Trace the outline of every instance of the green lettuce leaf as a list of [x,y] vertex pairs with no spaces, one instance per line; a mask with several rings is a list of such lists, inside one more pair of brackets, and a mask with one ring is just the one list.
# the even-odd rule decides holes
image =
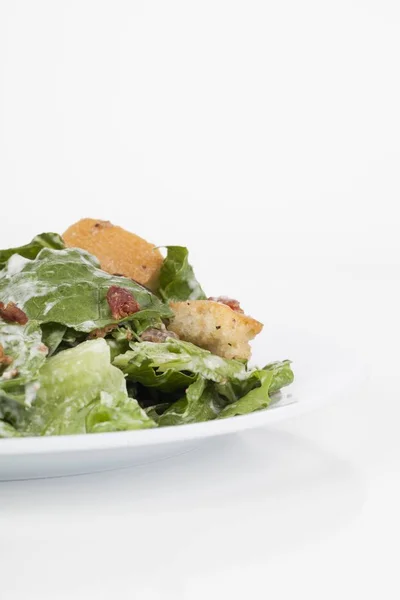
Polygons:
[[159,279],[160,283],[158,292],[164,301],[177,301],[206,299],[206,296],[196,278],[192,267],[188,261],[188,252],[187,248],[179,246],[167,246],[167,255],[162,265]]
[[[247,371],[247,377],[235,378],[223,383],[217,385],[218,393],[225,397],[232,403],[244,396],[251,390],[260,386],[260,380],[258,375],[259,371],[258,369]],[[291,384],[294,379],[294,375],[290,365],[292,364],[288,359],[280,362],[276,362],[266,365],[263,370],[266,371],[271,371],[273,376],[269,390],[270,395],[276,393],[283,387]]]
[[41,324],[55,322],[82,332],[89,332],[97,328],[101,328],[109,324],[124,321],[113,319],[106,297],[109,287],[113,285],[125,288],[133,293],[142,310],[129,317],[125,321],[142,318],[141,311],[145,313],[146,318],[160,318],[172,316],[170,309],[148,290],[132,280],[127,278],[109,275],[100,269],[97,259],[86,252],[76,249],[53,250],[47,248],[40,251],[35,260],[28,260],[15,254],[0,273],[0,296],[3,302],[13,302],[27,314],[29,318],[37,320]]
[[155,388],[161,392],[181,392],[182,396],[175,401],[168,402],[168,393],[155,398],[153,405],[148,400],[143,406],[151,406],[146,412],[161,426],[166,426],[198,422],[252,412],[268,406],[270,402],[269,393],[273,393],[292,382],[293,376],[289,361],[278,362],[268,365],[263,369],[248,370],[244,364],[238,361],[223,359],[187,342],[171,338],[163,343],[130,343],[131,350],[115,358],[113,364],[122,370],[130,380],[139,382],[148,388]]
[[284,387],[290,385],[294,380],[294,374],[291,368],[291,361],[287,360],[283,360],[285,361],[271,363],[265,366],[263,370],[272,372],[273,377],[272,378],[271,384],[269,389],[269,393],[272,394],[277,392]]
[[215,419],[226,404],[217,391],[214,383],[206,380],[200,376],[196,381],[189,386],[184,397],[174,403],[169,407],[159,416],[157,421],[159,426],[167,426],[201,422]]
[[6,422],[0,420],[0,439],[3,438],[21,437],[21,435],[13,426]]
[[226,418],[250,413],[268,407],[271,401],[269,394],[270,385],[273,379],[273,371],[258,370],[252,375],[259,379],[261,385],[253,389],[241,398],[225,407],[219,414],[217,418]]
[[29,435],[55,435],[146,428],[156,425],[139,406],[136,400],[128,397],[124,375],[120,370],[110,364],[110,349],[104,339],[98,339],[80,344],[74,348],[62,351],[47,360],[40,373],[40,386],[27,429]]
[[145,412],[139,405],[137,401],[129,397],[124,392],[119,392],[112,394],[105,392],[101,392],[99,400],[93,405],[86,418],[86,432],[95,433],[121,431],[150,428],[154,427],[155,423]]
[[[158,371],[158,365],[152,359],[145,356],[145,351],[139,352],[129,351],[113,359],[113,364],[123,371],[129,380],[138,382],[149,388],[157,388],[161,391],[166,392],[175,392],[178,390],[183,390],[195,380],[196,375],[183,373],[179,370],[174,370]],[[150,344],[150,342],[144,342],[141,344]]]
[[194,381],[194,376],[199,375],[208,380],[222,383],[234,378],[242,379],[248,376],[245,365],[239,361],[224,359],[191,343],[169,337],[166,342],[158,343],[148,342],[130,343],[131,350],[115,358],[113,364],[123,371],[129,378],[150,387],[159,387],[164,391],[174,391],[185,388]]
[[30,243],[20,247],[0,250],[0,269],[2,269],[10,257],[16,254],[28,259],[35,259],[39,252],[44,248],[63,249],[65,245],[60,235],[56,233],[43,233],[34,237]]
[[7,395],[4,391],[0,390],[0,421],[5,422],[17,430],[22,431],[25,426],[29,411],[28,407],[23,404],[24,396],[23,394],[21,400],[17,400]]
[[13,362],[6,368],[0,371],[0,398],[2,394],[22,402],[26,400],[27,404],[31,403],[35,396],[35,382],[38,377],[39,371],[45,361],[47,353],[47,349],[42,342],[42,336],[40,328],[36,321],[30,321],[24,326],[14,323],[10,323],[0,320],[0,344],[3,348],[6,355],[13,358]]
[[66,334],[67,330],[67,326],[57,323],[51,323],[45,323],[41,325],[43,343],[47,346],[48,350],[48,357],[52,356],[55,353],[62,343]]

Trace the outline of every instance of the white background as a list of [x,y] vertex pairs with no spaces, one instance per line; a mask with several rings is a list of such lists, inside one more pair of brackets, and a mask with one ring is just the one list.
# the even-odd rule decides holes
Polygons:
[[41,1],[0,0],[0,247],[16,245],[43,230],[61,231],[83,215],[110,219],[158,243],[188,244],[198,277],[210,293],[238,296],[247,310],[266,323],[262,342],[268,345],[268,324],[315,332],[341,343],[366,363],[368,377],[354,393],[328,408],[273,429],[261,430],[210,442],[189,455],[135,470],[57,480],[0,484],[0,528],[1,600],[121,598],[193,600],[200,598],[351,599],[367,595],[388,600],[399,598],[398,557],[400,486],[400,387],[399,364],[400,251],[398,214],[400,141],[400,5],[396,0],[272,1]]

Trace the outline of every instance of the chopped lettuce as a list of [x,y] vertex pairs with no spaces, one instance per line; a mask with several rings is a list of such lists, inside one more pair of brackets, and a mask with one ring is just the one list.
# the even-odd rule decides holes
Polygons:
[[179,246],[167,246],[167,256],[162,265],[159,279],[160,283],[158,292],[164,301],[173,301],[196,300],[206,299],[206,296],[195,276],[192,266],[188,263],[188,252],[187,248]]
[[10,257],[16,254],[28,259],[35,259],[39,252],[44,248],[63,249],[65,245],[60,235],[56,233],[43,233],[34,237],[32,241],[26,245],[15,248],[0,250],[0,269],[2,269]]
[[13,426],[6,422],[0,420],[0,439],[3,438],[21,437],[21,435]]
[[262,370],[272,372],[273,376],[269,390],[269,393],[272,394],[277,392],[284,387],[290,385],[294,380],[294,375],[290,365],[291,365],[291,361],[287,360],[283,360],[285,361],[271,363],[265,366]]
[[19,400],[16,399],[8,395],[4,391],[0,390],[0,422],[4,422],[13,427],[17,431],[24,429],[28,416],[29,408],[24,405],[24,397],[23,390]]
[[261,385],[251,390],[247,394],[225,407],[218,416],[218,418],[225,418],[239,415],[243,415],[265,408],[267,408],[271,401],[269,394],[271,383],[273,379],[273,371],[258,370],[252,375],[259,380]]
[[50,357],[55,353],[62,343],[66,335],[67,331],[67,326],[62,324],[49,322],[50,323],[45,323],[41,326],[43,342],[48,348],[48,356]]
[[[37,320],[40,324],[54,322],[82,332],[88,332],[118,321],[113,318],[106,297],[108,289],[114,285],[125,288],[133,293],[142,310],[146,312],[146,318],[162,318],[171,316],[171,310],[148,290],[132,280],[124,277],[112,276],[100,270],[97,259],[84,251],[73,249],[55,250],[46,248],[41,250],[33,261],[14,254],[0,273],[0,296],[4,303],[13,302],[26,313],[29,318]],[[141,311],[139,311],[124,320],[141,319]]]
[[30,321],[25,325],[21,325],[14,323],[8,323],[0,319],[0,344],[3,350],[4,354],[12,359],[12,363],[2,370],[0,365],[0,404],[1,402],[1,392],[11,398],[30,403],[33,399],[35,395],[35,382],[38,378],[39,370],[45,362],[47,353],[47,348],[42,342],[41,329],[36,321]]
[[229,380],[246,378],[248,373],[244,364],[235,360],[224,359],[211,353],[207,350],[198,347],[191,343],[169,337],[164,343],[143,342],[130,344],[131,350],[122,355],[115,358],[113,364],[126,373],[127,377],[147,385],[157,386],[158,381],[166,391],[173,391],[193,382],[191,375],[200,375],[206,379],[221,383]]
[[293,381],[293,375],[289,361],[267,365],[264,369],[248,370],[244,364],[238,361],[220,358],[190,343],[171,338],[163,343],[130,343],[131,350],[115,358],[113,364],[122,370],[129,380],[138,382],[149,388],[155,388],[161,392],[181,392],[182,396],[168,405],[164,399],[158,398],[160,405],[155,404],[148,412],[157,422],[159,426],[163,426],[197,422],[252,412],[268,406],[270,402],[270,395]]
[[123,392],[119,392],[112,394],[102,391],[100,394],[100,398],[96,401],[86,417],[86,431],[92,433],[133,430],[151,428],[155,426],[155,423],[139,405],[137,401],[129,397]]
[[153,427],[154,423],[139,406],[136,400],[128,397],[124,375],[120,370],[111,365],[109,347],[102,338],[80,344],[74,348],[62,351],[49,359],[41,370],[40,377],[40,386],[27,430],[30,435],[55,435],[79,433],[89,433],[97,431],[112,431]]
[[214,383],[206,380],[200,375],[197,380],[189,386],[184,397],[171,405],[158,419],[158,426],[167,426],[180,424],[201,422],[215,419],[226,403],[218,393]]
[[[239,379],[231,379],[224,383],[218,384],[218,392],[232,403],[244,396],[251,390],[260,385],[259,370],[255,369],[247,372],[247,377],[243,377]],[[291,368],[289,359],[284,361],[272,363],[265,366],[262,370],[272,372],[272,378],[269,390],[270,395],[278,392],[281,388],[291,384],[294,378],[293,372]]]

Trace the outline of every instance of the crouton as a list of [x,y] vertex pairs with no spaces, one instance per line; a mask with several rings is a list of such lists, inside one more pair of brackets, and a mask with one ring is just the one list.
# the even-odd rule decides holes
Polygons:
[[119,274],[133,279],[154,291],[157,287],[159,273],[163,260],[161,253],[154,245],[118,226],[114,226],[111,222],[86,218],[81,220],[69,227],[63,235],[64,242],[69,247],[76,247],[87,251],[97,257],[103,270],[111,274]]
[[261,323],[246,315],[235,311],[225,304],[207,300],[196,300],[198,301],[171,302],[170,306],[174,313],[168,329],[177,334],[181,339],[191,342],[224,358],[233,359],[250,359],[251,351],[249,343],[264,327]]

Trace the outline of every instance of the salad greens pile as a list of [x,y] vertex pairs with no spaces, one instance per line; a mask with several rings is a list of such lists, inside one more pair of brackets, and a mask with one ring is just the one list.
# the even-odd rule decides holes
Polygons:
[[[168,321],[173,315],[168,303],[172,301],[201,300],[207,298],[189,263],[187,248],[170,246],[160,272],[159,288],[155,294],[132,279],[104,272],[96,258],[83,250],[66,247],[58,233],[45,233],[37,236],[28,245],[0,251],[0,437],[14,437],[121,431],[193,423],[242,415],[268,407],[274,394],[293,381],[293,373],[288,360],[270,364],[261,369],[251,368],[243,361],[222,358],[168,333]],[[137,302],[139,309],[131,314],[115,313],[109,299],[109,291],[122,289]],[[162,333],[161,341],[142,341],[142,333],[151,329]]]

